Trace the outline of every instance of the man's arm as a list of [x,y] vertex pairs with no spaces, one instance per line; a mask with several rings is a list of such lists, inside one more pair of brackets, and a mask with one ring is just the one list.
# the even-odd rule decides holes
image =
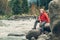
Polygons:
[[45,16],[48,22],[50,22],[50,19],[47,13],[45,13]]
[[41,22],[40,16],[38,16],[38,21]]

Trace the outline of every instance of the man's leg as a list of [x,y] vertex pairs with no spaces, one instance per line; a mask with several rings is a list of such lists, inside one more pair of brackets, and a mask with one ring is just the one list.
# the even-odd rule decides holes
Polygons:
[[45,22],[41,22],[40,25],[40,29],[43,34],[44,30]]
[[44,31],[49,32],[47,33],[51,32],[50,25],[50,23],[46,23],[44,29]]
[[38,22],[40,21],[36,20],[34,25],[34,29],[36,29],[37,23],[40,23]]

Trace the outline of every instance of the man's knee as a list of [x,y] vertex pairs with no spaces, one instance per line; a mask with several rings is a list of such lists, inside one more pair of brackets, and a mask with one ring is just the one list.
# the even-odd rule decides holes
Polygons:
[[50,23],[46,23],[45,26],[46,27],[50,27]]

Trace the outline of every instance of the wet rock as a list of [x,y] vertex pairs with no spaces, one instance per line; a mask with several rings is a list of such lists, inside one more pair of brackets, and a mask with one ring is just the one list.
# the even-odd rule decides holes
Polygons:
[[60,20],[56,20],[53,24],[53,29],[52,30],[53,34],[57,35],[55,36],[60,36]]
[[9,18],[8,19],[8,20],[12,20],[21,19],[26,19],[24,20],[29,19],[31,18],[32,19],[36,19],[37,16],[22,16],[14,15]]
[[5,24],[1,21],[0,22],[0,26],[8,26]]
[[36,40],[41,33],[39,30],[37,30],[33,29],[35,30],[30,30],[26,36],[27,39],[31,40],[31,39],[33,36]]
[[60,38],[60,20],[56,20],[51,24],[53,24],[51,30],[52,28],[52,33],[51,40],[59,40]]
[[43,34],[39,36],[37,40],[47,40],[48,36],[45,34]]
[[59,4],[60,0],[54,0],[50,2],[49,5],[49,11],[51,20],[51,24],[54,20],[58,19],[56,20],[60,19],[60,2]]
[[[49,10],[50,16],[52,27],[51,29],[54,29],[55,27],[54,25],[53,27],[54,23],[58,23],[56,21],[60,20],[60,2],[59,4],[60,0],[54,0],[50,2],[49,5]],[[58,27],[57,26],[57,28],[58,28]]]
[[52,40],[60,40],[60,0],[52,0],[49,4],[49,11],[51,22],[51,29],[53,34],[52,37],[53,35]]
[[15,34],[11,33],[7,35],[10,36],[25,36],[25,34],[17,34],[13,33]]

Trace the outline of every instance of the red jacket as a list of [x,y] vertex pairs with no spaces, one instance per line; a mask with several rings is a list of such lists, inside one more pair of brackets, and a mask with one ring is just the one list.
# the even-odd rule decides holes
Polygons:
[[47,14],[46,12],[45,12],[41,14],[38,18],[39,21],[44,22],[45,20],[46,23],[50,23],[50,19]]

